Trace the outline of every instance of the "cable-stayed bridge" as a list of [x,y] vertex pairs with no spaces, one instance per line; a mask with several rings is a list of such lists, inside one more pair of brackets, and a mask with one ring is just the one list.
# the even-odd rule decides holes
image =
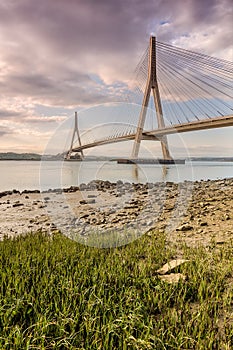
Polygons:
[[[131,158],[137,159],[142,139],[160,141],[164,159],[171,160],[169,149],[167,135],[177,133],[224,127],[233,126],[233,66],[232,62],[176,47],[158,41],[152,36],[150,42],[135,70],[135,76],[130,88],[130,92],[125,99],[125,108],[119,109],[118,113],[110,113],[107,122],[88,129],[81,133],[78,128],[77,113],[75,117],[75,125],[70,148],[67,154],[68,160],[72,152],[80,153],[81,157],[85,156],[82,152],[86,149],[103,145],[130,140],[134,140]],[[136,110],[131,107],[134,103],[141,107]]]

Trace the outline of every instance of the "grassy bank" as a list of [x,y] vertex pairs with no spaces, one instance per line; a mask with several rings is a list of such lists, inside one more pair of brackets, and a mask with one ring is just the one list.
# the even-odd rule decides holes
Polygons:
[[85,350],[158,349],[230,349],[233,345],[232,313],[233,309],[233,244],[229,243],[220,247],[211,247],[208,251],[201,247],[194,249],[182,247],[183,257],[192,260],[181,266],[179,271],[187,276],[186,280],[173,285],[162,281],[156,271],[165,263],[176,256],[176,250],[166,247],[165,238],[154,233],[150,236],[145,235],[136,241],[124,247],[112,249],[99,249],[82,246],[56,233],[52,239],[41,234],[22,237],[12,240],[6,240],[0,243],[1,256],[0,307],[0,349],[81,349]]

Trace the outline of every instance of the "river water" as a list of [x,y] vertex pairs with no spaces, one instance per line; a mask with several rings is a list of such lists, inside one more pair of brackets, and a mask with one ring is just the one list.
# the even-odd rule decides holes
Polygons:
[[62,162],[58,161],[46,161],[42,162],[36,161],[0,161],[0,191],[11,190],[16,189],[21,191],[25,189],[38,189],[43,190],[51,188],[62,188],[79,185],[81,183],[87,183],[95,179],[106,180],[113,182],[119,180],[126,181],[131,183],[160,182],[170,181],[178,183],[187,180],[195,181],[196,180],[219,179],[233,177],[233,162],[186,162],[186,164],[165,166],[159,165],[143,164],[145,165],[119,164],[115,162],[105,161]]

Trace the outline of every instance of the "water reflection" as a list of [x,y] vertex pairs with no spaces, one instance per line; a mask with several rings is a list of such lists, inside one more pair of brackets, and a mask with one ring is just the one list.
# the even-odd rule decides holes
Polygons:
[[[132,167],[132,178],[133,182],[137,182],[136,183],[140,182],[140,178],[139,173],[141,172],[145,173],[141,170],[143,169],[137,164],[133,164]],[[169,174],[169,168],[165,165],[162,166],[154,170],[156,171],[157,170],[161,170],[161,180],[165,182]],[[144,175],[145,177],[145,174]]]
[[162,168],[162,179],[165,181],[168,175],[168,167],[165,165],[163,165]]
[[137,163],[136,165],[135,163],[132,167],[132,177],[134,180],[134,182],[139,182],[139,171]]
[[197,180],[218,179],[222,178],[233,177],[233,162],[188,162],[184,165],[171,165],[167,166],[155,165],[147,165],[117,164],[113,162],[64,162],[63,164],[55,161],[51,162],[47,161],[43,163],[32,161],[0,161],[0,191],[16,189],[18,190],[31,189],[49,188],[67,187],[74,185],[78,185],[83,182],[86,183],[92,180],[97,179],[107,180],[114,182],[121,180],[131,182],[162,182],[166,181],[181,182],[185,180]]
[[127,182],[137,182],[141,183],[152,182],[164,182],[168,181],[177,182],[181,182],[185,180],[199,180],[223,178],[233,176],[233,166],[228,162],[223,163],[219,162],[214,163],[206,162],[188,162],[185,164],[176,165],[142,164],[118,164],[115,162],[97,162],[64,162],[62,171],[63,183],[64,186],[75,185],[82,183],[87,183],[94,179],[106,180],[113,182],[120,180]]

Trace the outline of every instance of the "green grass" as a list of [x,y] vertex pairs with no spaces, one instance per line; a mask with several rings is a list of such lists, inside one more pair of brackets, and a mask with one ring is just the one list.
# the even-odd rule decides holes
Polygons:
[[118,248],[100,249],[83,246],[59,234],[55,234],[52,239],[40,233],[11,240],[7,239],[0,243],[1,256],[0,307],[0,349],[80,349],[85,350],[176,349],[231,349],[233,345],[232,313],[233,309],[233,243],[225,244],[219,248],[213,247],[207,251],[203,248],[189,249],[183,246],[183,257],[192,260],[180,267],[180,271],[187,276],[187,280],[176,284],[169,284],[160,280],[155,270],[177,255],[175,248],[166,246],[165,236],[156,234],[146,235],[126,246]]

